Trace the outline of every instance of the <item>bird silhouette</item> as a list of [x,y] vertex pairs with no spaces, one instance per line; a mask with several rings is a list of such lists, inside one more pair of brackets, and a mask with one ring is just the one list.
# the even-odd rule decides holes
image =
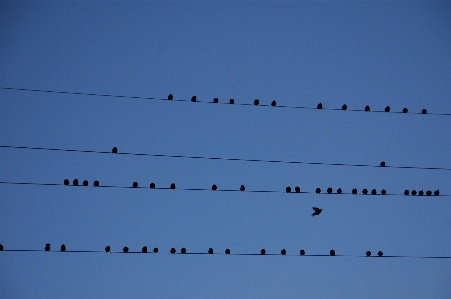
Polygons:
[[155,188],[155,183],[150,183],[150,188],[153,189]]
[[282,255],[286,255],[286,250],[284,249],[282,249],[281,252]]
[[60,250],[62,251],[60,252],[65,252],[66,251],[66,247],[65,244],[62,244]]
[[427,110],[426,109],[422,109],[422,114],[427,114]]
[[170,188],[171,189],[176,189],[176,187],[175,183],[171,183]]
[[380,191],[382,192],[381,193],[382,195],[386,195],[386,190],[384,189]]
[[403,112],[402,110],[403,113],[408,113],[408,109],[407,108],[403,108]]
[[113,147],[112,149],[112,153],[115,154],[119,153],[118,152],[118,151],[117,147]]
[[384,161],[383,160],[380,164],[381,167],[385,167],[386,166],[386,162]]
[[347,110],[347,105],[345,104],[343,105],[342,106],[342,110]]
[[367,251],[366,254],[367,257],[370,257],[371,255],[371,251]]
[[259,100],[257,99],[254,100],[254,105],[257,106],[259,105]]
[[0,251],[3,251],[4,248],[2,244],[0,244]]
[[378,256],[381,257],[383,256],[383,252],[382,251],[378,251]]
[[416,196],[417,192],[416,190],[412,190],[411,193],[411,195]]
[[123,252],[126,253],[129,251],[129,248],[125,246],[124,248],[123,246]]
[[275,107],[276,106],[276,102],[274,99],[271,103],[271,106]]
[[330,186],[327,190],[327,193],[330,194],[334,191],[333,190]]
[[355,195],[357,194],[357,189],[355,188],[353,189],[352,190],[352,194]]
[[230,99],[229,102],[229,104],[234,104],[234,99]]
[[316,188],[316,194],[320,194],[321,193],[321,189],[320,188]]
[[83,186],[88,186],[88,181],[86,180],[83,181]]
[[432,194],[432,193],[429,189],[426,193],[427,196],[431,196]]
[[296,186],[295,188],[295,192],[298,193],[300,193],[300,187]]
[[409,194],[409,190],[405,190],[404,193],[405,196],[408,196]]
[[390,112],[390,106],[386,106],[385,111],[386,112]]
[[196,96],[192,96],[191,100],[192,102],[196,102],[197,98]]
[[376,189],[372,189],[371,193],[372,195],[376,195],[377,193]]
[[219,99],[218,98],[214,98],[213,101],[214,103],[218,103],[219,101]]
[[241,184],[240,191],[245,191],[245,187],[246,186],[242,185]]
[[322,109],[322,103],[318,103],[317,105],[317,109]]
[[173,95],[171,94],[168,95],[168,100],[173,100]]
[[213,254],[214,253],[213,248],[209,248],[208,253],[209,254]]
[[366,195],[368,194],[368,190],[367,189],[363,189],[362,192],[365,196]]
[[64,180],[64,185],[69,185],[69,180],[67,179]]
[[313,218],[316,214],[317,215],[321,214],[322,210],[322,209],[316,207],[312,207],[313,211],[314,209],[314,214],[313,212],[312,216]]
[[46,244],[45,245],[45,251],[50,251],[50,245],[52,245],[48,243]]
[[93,187],[98,187],[99,185],[99,181],[97,180],[95,180],[93,185],[95,186]]
[[435,190],[434,193],[435,196],[439,196],[440,192],[439,190]]
[[214,183],[212,186],[212,190],[214,191],[217,190],[217,187]]
[[107,253],[111,251],[111,250],[110,246],[106,246],[105,248],[105,252],[107,252]]
[[186,248],[181,248],[181,252],[182,254],[186,254]]
[[423,196],[424,195],[424,191],[422,190],[419,191],[419,196]]
[[365,112],[369,112],[370,110],[370,106],[367,105],[365,108]]
[[145,247],[142,247],[142,253],[147,253],[148,251],[147,246],[143,246]]
[[261,249],[260,253],[262,254],[260,255],[265,255],[266,251],[265,249]]
[[158,253],[158,248],[154,248],[153,251],[154,253]]
[[175,254],[176,253],[176,249],[175,248],[171,248],[170,252],[171,254]]
[[225,252],[226,255],[229,255],[231,253],[230,249],[226,249]]
[[138,182],[133,182],[132,186],[133,188],[137,188],[138,186]]
[[73,185],[76,186],[78,186],[78,179],[74,179],[73,181]]
[[337,189],[337,194],[341,194],[342,193],[342,189],[340,188]]
[[303,255],[301,256],[305,255],[305,250],[301,249],[300,251],[300,255]]
[[335,252],[332,248],[332,250],[330,250],[330,256],[335,256]]
[[286,193],[291,193],[291,187],[287,186],[289,187],[286,187]]

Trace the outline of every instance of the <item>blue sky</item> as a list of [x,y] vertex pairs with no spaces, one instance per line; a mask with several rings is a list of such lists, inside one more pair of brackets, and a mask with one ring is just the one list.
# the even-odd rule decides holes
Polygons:
[[[218,2],[214,1],[134,2],[24,2],[0,1],[0,87],[166,98],[169,93],[186,102],[73,95],[0,89],[0,145],[108,151],[115,146],[122,152],[272,160],[379,165],[451,168],[450,117],[436,114],[451,113],[451,2]],[[0,148],[0,181],[62,184],[64,179],[99,180],[101,185],[130,186],[136,181],[142,186],[168,187],[176,182],[177,190],[164,190],[51,186],[0,185],[0,243],[7,249],[42,249],[49,242],[55,252],[63,242],[69,250],[102,250],[109,244],[114,252],[128,246],[132,252],[159,247],[160,254],[57,253],[3,251],[0,255],[0,294],[5,298],[155,297],[238,298],[306,297],[315,298],[450,298],[450,259],[384,258],[359,258],[368,250],[386,255],[421,256],[451,256],[451,205],[448,196],[435,197],[305,194],[285,194],[287,185],[309,192],[330,187],[348,192],[355,188],[401,194],[406,190],[440,190],[440,194],[451,195],[450,171],[227,161],[61,152]],[[315,107],[321,101],[325,110],[209,104],[216,96],[222,104],[233,98],[237,104],[253,104],[254,98],[267,105],[276,99],[277,105]],[[213,183],[220,189],[274,190],[278,193],[187,191],[181,189],[210,188]],[[278,253],[285,248],[289,256],[223,256],[226,247],[234,253]],[[205,253],[211,246],[217,255],[169,255],[170,248]],[[301,248],[308,254],[328,254],[331,249],[347,257],[297,257]],[[345,104],[351,109],[362,109],[369,104],[371,112],[333,111]],[[321,215],[311,218],[312,206],[324,208]],[[375,113],[389,105],[391,113]],[[408,114],[394,113],[407,107]],[[200,103],[189,102],[194,94]],[[431,114],[418,115],[423,108]]]

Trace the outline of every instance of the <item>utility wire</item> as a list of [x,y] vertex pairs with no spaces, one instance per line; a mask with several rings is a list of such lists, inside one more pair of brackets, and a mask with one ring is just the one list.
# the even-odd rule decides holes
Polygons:
[[[191,100],[175,99],[171,97],[171,101],[184,102],[194,102],[214,104],[221,104],[228,105],[232,104],[242,106],[257,106],[268,107],[283,108],[300,109],[323,110],[340,111],[363,112],[392,113],[401,114],[422,114],[435,115],[450,116],[451,113],[433,113],[427,112],[425,108],[420,112],[408,112],[407,107],[402,111],[390,112],[389,105],[383,110],[370,110],[368,106],[363,109],[347,109],[346,104],[341,108],[324,108],[320,102],[317,107],[297,106],[277,105],[275,101],[270,104],[260,104],[258,100],[254,100],[254,103],[236,103],[232,98],[228,103],[221,102],[216,98],[212,101],[199,101],[194,95]],[[78,92],[60,91],[51,90],[31,89],[24,88],[4,87],[0,87],[0,89],[6,90],[23,91],[47,93],[65,94],[74,95],[95,96],[104,97],[123,98],[136,99],[157,100],[168,101],[170,98],[159,98],[135,96],[102,94]]]
[[[116,150],[115,154],[122,155],[157,157],[172,158],[195,159],[213,160],[234,161],[249,162],[272,163],[295,164],[315,165],[338,166],[361,167],[383,168],[406,169],[431,170],[444,170],[451,171],[451,168],[441,167],[429,167],[407,166],[398,166],[388,165],[383,161],[378,165],[358,164],[336,163],[315,162],[297,161],[270,160],[260,159],[229,158],[219,157],[194,156],[178,155],[157,154],[143,153],[138,153],[120,152]],[[107,154],[111,154],[112,151],[81,150],[77,149],[46,148],[41,147],[14,146],[10,145],[0,145],[0,148],[20,149],[37,150],[53,151],[86,153]]]
[[422,190],[418,191],[414,190],[405,190],[403,194],[393,193],[387,193],[385,189],[378,192],[374,189],[371,190],[363,189],[359,192],[355,187],[351,192],[343,192],[340,187],[334,191],[330,187],[325,191],[318,188],[313,192],[307,191],[301,191],[299,187],[292,188],[288,186],[285,191],[275,190],[246,190],[245,186],[243,185],[236,189],[218,189],[216,185],[214,185],[210,188],[177,188],[174,183],[169,187],[158,187],[152,182],[148,187],[138,186],[138,182],[135,182],[130,186],[101,185],[98,181],[94,181],[94,185],[89,186],[87,180],[85,185],[77,183],[70,185],[68,180],[65,181],[68,181],[62,184],[58,183],[44,183],[22,182],[14,182],[0,181],[0,184],[11,185],[23,185],[46,186],[82,187],[101,188],[139,189],[162,190],[200,191],[221,192],[266,193],[276,193],[299,194],[315,194],[338,195],[352,195],[375,196],[408,196],[429,197],[433,196],[450,197],[451,195],[445,194],[440,194],[439,189],[433,192],[429,190],[425,192]]

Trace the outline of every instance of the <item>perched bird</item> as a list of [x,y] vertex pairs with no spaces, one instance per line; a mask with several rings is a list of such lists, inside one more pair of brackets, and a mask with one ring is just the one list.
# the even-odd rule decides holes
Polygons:
[[367,251],[366,254],[367,257],[370,257],[371,255],[371,251]]
[[148,251],[148,250],[147,246],[143,246],[145,247],[142,247],[142,253],[147,253]]
[[419,196],[423,196],[424,195],[424,191],[422,190],[419,191]]
[[154,253],[158,253],[158,248],[154,248],[153,251]]
[[342,106],[342,110],[347,110],[347,105],[345,104],[343,105]]
[[382,251],[378,251],[378,256],[381,257],[383,256],[383,252]]
[[287,186],[289,187],[286,187],[286,193],[291,193],[291,187]]
[[305,255],[305,250],[301,249],[300,251],[300,255],[303,255],[301,256]]
[[150,188],[153,189],[155,188],[155,183],[151,182],[153,183],[150,183]]
[[109,253],[111,250],[110,246],[106,246],[105,248],[105,252]]
[[83,186],[88,186],[88,181],[86,180],[83,181]]
[[298,193],[300,193],[300,187],[296,186],[295,188],[295,192]]
[[176,189],[176,187],[175,183],[171,183],[170,188],[171,189]]
[[432,193],[429,189],[426,193],[427,196],[431,196],[432,194]]
[[405,196],[408,196],[409,194],[409,190],[405,190],[404,193]]
[[213,101],[214,103],[218,103],[219,101],[219,99],[218,98],[214,98]]
[[286,255],[286,250],[284,249],[282,249],[281,252],[282,255]]
[[171,94],[168,95],[168,100],[173,100],[173,95]]
[[175,248],[171,248],[170,252],[171,254],[175,254],[176,253],[176,249]]
[[230,104],[234,104],[234,99],[230,99],[229,102]]
[[52,245],[48,243],[46,244],[45,245],[45,251],[50,251],[50,245]]
[[217,187],[214,183],[212,186],[212,190],[214,191],[217,190]]
[[98,187],[99,185],[99,181],[97,180],[95,180],[93,184],[95,186],[93,187]]
[[335,252],[332,248],[332,250],[330,250],[330,256],[335,256]]
[[1,243],[0,245],[0,251],[3,251],[4,249],[3,245]]
[[439,190],[435,190],[434,193],[435,196],[439,196],[440,192]]
[[242,185],[241,184],[240,191],[245,191],[245,187],[246,186]]
[[367,189],[363,189],[362,192],[365,196],[366,195],[368,194],[368,190]]
[[322,103],[318,103],[317,105],[317,109],[322,109]]
[[213,254],[214,253],[213,248],[209,248],[208,253],[209,254]]
[[321,189],[320,188],[316,188],[316,192],[315,190],[316,194],[320,194],[321,193]]
[[422,114],[427,114],[427,110],[426,109],[422,109]]
[[181,252],[182,254],[186,254],[186,248],[181,248]]
[[62,244],[60,250],[62,251],[60,252],[65,252],[66,251],[66,247],[65,244]]
[[402,110],[403,113],[408,113],[408,109],[407,108],[403,108],[403,112]]
[[390,112],[390,106],[386,106],[385,111],[386,112]]
[[226,249],[225,252],[226,255],[229,255],[231,253],[230,249]]
[[64,180],[64,185],[69,185],[69,180],[67,179]]
[[340,188],[337,189],[337,194],[341,194],[342,193],[342,189]]
[[382,195],[386,195],[386,190],[384,188],[381,192]]
[[118,152],[118,151],[117,147],[113,147],[112,149],[112,153],[115,154],[119,153]]
[[78,186],[78,179],[74,179],[73,181],[73,185],[76,186]]
[[365,108],[365,112],[369,112],[370,110],[370,106],[367,105]]
[[382,161],[380,164],[381,167],[385,167],[386,165],[385,161]]
[[322,210],[322,209],[316,207],[312,207],[313,211],[314,209],[314,214],[313,212],[312,216],[313,218],[316,214],[317,215],[321,214]]
[[355,195],[357,194],[357,189],[355,188],[352,190],[352,194]]
[[412,196],[416,196],[417,192],[416,190],[412,190],[411,193]]
[[259,100],[257,99],[254,100],[254,105],[257,106],[259,105]]
[[196,96],[192,96],[191,100],[192,102],[196,102],[197,98]]
[[138,186],[138,182],[133,182],[132,186],[133,188],[137,188]]
[[371,193],[372,195],[376,195],[377,193],[376,189],[372,189]]
[[123,252],[126,253],[129,251],[129,248],[125,246],[124,248],[123,246]]
[[265,255],[266,251],[265,249],[261,249],[260,253],[261,251],[261,255]]
[[333,190],[330,186],[327,190],[327,193],[330,194],[334,191]]
[[276,106],[276,102],[274,99],[271,103],[271,106],[275,107]]

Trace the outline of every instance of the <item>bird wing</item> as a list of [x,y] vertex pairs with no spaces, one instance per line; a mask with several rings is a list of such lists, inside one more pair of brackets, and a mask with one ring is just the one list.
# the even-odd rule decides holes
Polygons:
[[320,211],[318,210],[320,209],[316,207],[312,207],[312,209],[316,212]]

